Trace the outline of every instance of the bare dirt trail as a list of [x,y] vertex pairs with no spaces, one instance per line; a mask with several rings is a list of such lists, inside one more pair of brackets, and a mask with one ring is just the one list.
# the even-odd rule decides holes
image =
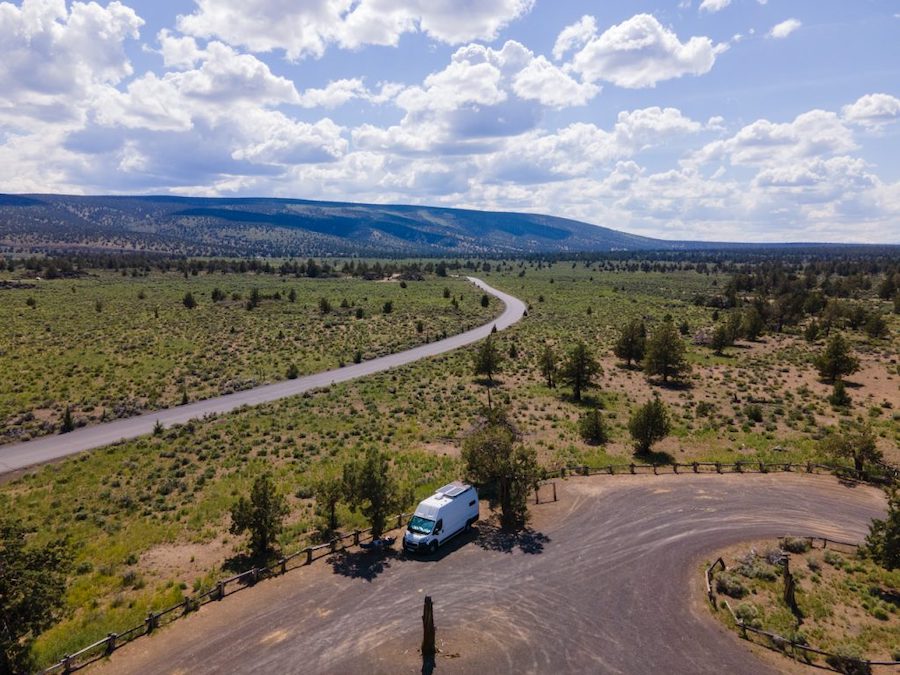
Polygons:
[[846,487],[831,477],[782,475],[752,476],[657,476],[572,478],[558,483],[560,502],[534,507],[534,534],[511,542],[486,526],[430,559],[351,553],[266,582],[208,607],[149,638],[139,639],[94,669],[102,673],[172,674],[258,673],[422,673],[419,649],[423,597],[433,596],[439,646],[437,673],[653,673],[735,673],[753,675],[778,672],[780,661],[760,658],[715,622],[695,596],[704,555],[737,542],[787,534],[825,535],[850,541],[862,539],[870,519],[884,514],[883,493],[869,487]]
[[266,385],[243,391],[101,424],[84,427],[66,434],[47,436],[24,442],[0,446],[0,475],[103,446],[151,433],[157,422],[166,427],[210,415],[226,413],[244,406],[251,406],[300,394],[311,390],[354,379],[407,364],[457,349],[487,337],[493,329],[502,330],[521,320],[526,311],[526,304],[517,298],[493,288],[477,278],[467,277],[477,287],[501,300],[506,307],[499,317],[475,329],[412,349],[340,368]]

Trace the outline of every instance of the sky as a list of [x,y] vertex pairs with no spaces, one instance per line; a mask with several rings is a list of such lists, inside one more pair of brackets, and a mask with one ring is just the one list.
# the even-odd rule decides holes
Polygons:
[[649,236],[698,240],[900,242],[900,0],[132,0],[84,3],[61,0],[0,1],[0,192],[284,197],[378,203],[406,203],[546,213]]

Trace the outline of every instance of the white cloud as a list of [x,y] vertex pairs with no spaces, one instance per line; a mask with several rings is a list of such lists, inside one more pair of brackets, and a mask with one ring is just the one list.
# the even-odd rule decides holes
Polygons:
[[772,38],[781,39],[788,37],[792,33],[800,28],[802,24],[798,19],[790,18],[773,26],[771,30],[769,31],[768,36]]
[[731,4],[731,0],[703,0],[700,5],[699,10],[714,13],[719,11],[725,8]]
[[540,119],[542,106],[558,108],[583,104],[599,93],[600,87],[591,83],[580,82],[542,56],[537,56],[518,42],[508,40],[499,50],[474,43],[457,49],[446,67],[427,76],[421,85],[406,87],[393,100],[406,113],[401,123],[384,129],[365,123],[352,131],[354,143],[361,149],[421,153],[441,148],[446,152],[484,153],[496,150],[495,139],[522,134],[534,128]]
[[0,89],[3,93],[0,105],[0,117],[28,126],[35,120],[49,122],[80,118],[97,90],[115,85],[132,73],[132,67],[124,52],[124,41],[137,38],[143,21],[134,11],[118,2],[112,2],[105,6],[75,2],[68,10],[63,0],[23,0],[21,6],[0,2],[0,43],[2,50],[0,61]]
[[210,42],[204,50],[179,47],[178,54],[189,53],[190,59],[175,59],[182,66],[193,60],[195,68],[167,72],[161,77],[151,72],[131,82],[125,91],[109,90],[102,97],[102,105],[98,106],[97,117],[102,124],[161,130],[188,130],[196,117],[213,120],[220,119],[232,114],[232,106],[239,103],[261,106],[300,102],[300,98],[291,80],[273,74],[267,65],[252,55],[240,54],[228,46],[218,42]]
[[592,38],[596,35],[597,30],[597,26],[595,18],[586,14],[577,22],[564,28],[560,33],[557,38],[552,51],[553,57],[558,60],[562,58],[566,53],[573,49],[578,49],[582,47]]
[[217,37],[233,45],[242,45],[257,53],[281,49],[292,59],[308,56],[320,57],[331,43],[346,48],[355,48],[367,45],[396,45],[402,33],[421,31],[437,40],[451,44],[458,44],[477,39],[491,40],[510,22],[529,12],[534,0],[480,0],[461,8],[456,0],[308,0],[301,2],[261,0],[197,0],[198,9],[194,13],[179,17],[177,26],[182,32],[204,38]]
[[843,118],[851,123],[872,129],[880,129],[900,118],[900,99],[884,93],[876,93],[863,96],[855,102],[842,108]]
[[604,80],[625,88],[653,87],[658,82],[690,74],[699,75],[709,72],[718,54],[726,49],[725,45],[714,45],[709,37],[692,37],[686,42],[682,43],[673,31],[661,25],[653,15],[639,14],[590,39],[582,49],[573,56],[571,67],[588,82]]
[[774,123],[763,118],[745,126],[730,138],[712,142],[691,156],[686,162],[691,165],[722,161],[726,160],[735,165],[764,166],[775,166],[807,159],[849,152],[857,148],[852,132],[834,112],[813,109],[796,117],[794,121],[787,123]]
[[539,55],[513,77],[513,91],[522,99],[536,100],[547,106],[560,108],[585,104],[600,92],[600,87],[591,83],[580,83],[548,61],[545,57]]
[[575,123],[551,133],[534,131],[525,136],[510,140],[502,151],[486,157],[482,164],[492,180],[527,183],[595,175],[613,162],[629,158],[647,149],[677,142],[681,138],[697,133],[703,128],[701,124],[684,116],[676,108],[649,108],[620,112],[613,128],[609,132],[593,124]]

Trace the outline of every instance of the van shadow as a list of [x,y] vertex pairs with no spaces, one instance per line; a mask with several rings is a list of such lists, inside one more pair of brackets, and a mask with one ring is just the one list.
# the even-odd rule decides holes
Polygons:
[[466,531],[461,532],[450,540],[440,546],[434,554],[424,553],[412,553],[404,551],[401,554],[405,560],[414,560],[424,562],[436,562],[442,560],[456,551],[470,543],[478,540],[480,525],[477,527],[473,527]]

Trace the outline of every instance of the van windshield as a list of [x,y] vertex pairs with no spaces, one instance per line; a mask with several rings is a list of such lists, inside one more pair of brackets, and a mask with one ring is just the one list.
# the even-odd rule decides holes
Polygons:
[[408,525],[408,530],[421,534],[430,534],[434,526],[434,521],[418,516],[413,516]]

